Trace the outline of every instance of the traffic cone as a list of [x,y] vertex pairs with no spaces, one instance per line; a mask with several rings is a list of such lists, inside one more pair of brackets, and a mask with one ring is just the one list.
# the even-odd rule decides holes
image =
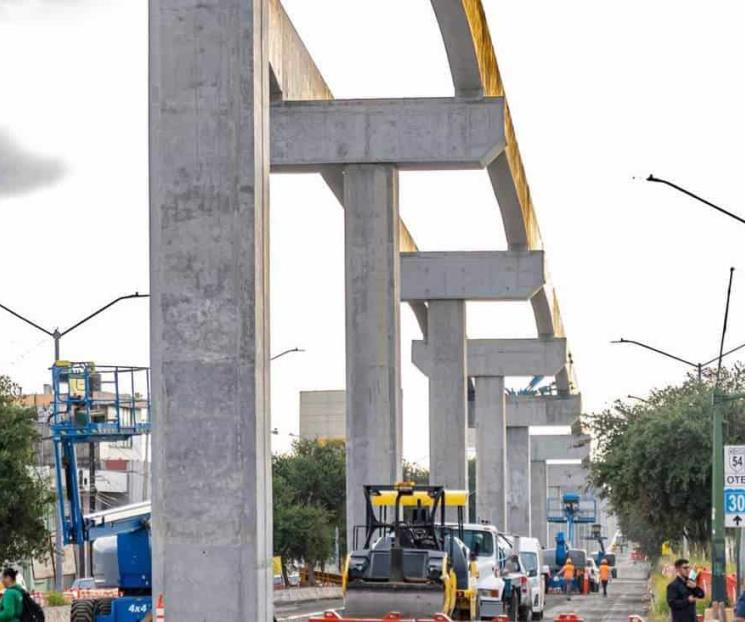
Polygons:
[[155,618],[157,622],[165,622],[165,613],[164,596],[161,592],[158,597],[156,604],[155,613]]

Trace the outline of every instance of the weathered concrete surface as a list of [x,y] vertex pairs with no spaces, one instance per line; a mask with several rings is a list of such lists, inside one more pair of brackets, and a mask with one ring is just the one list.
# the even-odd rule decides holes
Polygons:
[[579,464],[557,464],[548,466],[548,485],[552,487],[560,487],[569,490],[584,490],[588,479],[588,472],[586,466]]
[[511,395],[506,397],[507,421],[507,426],[565,426],[574,424],[582,411],[581,396],[577,395],[565,396],[535,396]]
[[[563,367],[566,357],[566,339],[469,339],[467,345],[467,364],[468,376],[474,377],[479,376],[531,376],[535,375],[552,376]],[[420,339],[412,343],[412,361],[424,374],[429,376],[432,363],[432,355],[429,345]]]
[[[150,1],[150,94],[151,352],[154,435],[153,444],[153,547],[154,593],[164,593],[169,604],[169,616],[181,622],[237,622],[272,619],[272,547],[269,385],[268,257],[269,89],[267,36],[268,18],[266,0],[225,0],[220,3],[174,3],[167,0]],[[210,568],[211,604],[205,609],[202,596],[205,568]]]
[[365,508],[362,486],[370,483],[387,484],[400,480],[402,426],[401,409],[399,228],[398,203],[398,171],[392,166],[357,165],[345,167],[344,195],[345,215],[345,267],[346,309],[347,523],[348,542],[352,542],[353,526],[365,523]]
[[346,100],[274,103],[271,112],[271,150],[272,172],[318,172],[325,166],[342,164],[389,163],[404,169],[424,170],[484,168],[504,149],[502,130],[502,100],[498,98],[474,100],[456,100],[445,98],[377,100]]
[[548,526],[547,519],[547,498],[548,494],[547,465],[545,461],[531,461],[531,526],[530,535],[538,539],[544,547],[548,546],[547,539]]
[[530,532],[531,522],[531,438],[528,427],[507,428],[507,459],[508,481],[507,510],[507,528],[510,533],[525,534]]
[[560,460],[583,460],[590,457],[590,437],[583,435],[579,436],[573,435],[548,435],[544,436],[532,436],[532,451],[531,456],[533,461]]
[[504,377],[476,377],[475,383],[476,473],[476,521],[487,520],[501,529],[506,529],[507,471],[507,434],[505,408]]
[[430,481],[433,485],[443,485],[449,488],[468,489],[468,479],[466,449],[467,417],[466,334],[466,310],[464,301],[452,300],[432,300],[429,305],[428,318],[429,347],[432,354],[432,362],[429,375]]
[[529,300],[545,282],[543,252],[483,251],[473,252],[430,252],[406,253],[401,255],[402,301],[446,299],[467,300]]

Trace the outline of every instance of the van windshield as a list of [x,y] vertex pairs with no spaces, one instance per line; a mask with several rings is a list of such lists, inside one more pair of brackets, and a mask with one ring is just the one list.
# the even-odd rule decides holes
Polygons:
[[494,541],[493,536],[490,532],[470,529],[464,529],[463,536],[464,544],[474,553],[479,557],[491,557],[494,553]]
[[536,553],[532,552],[520,552],[520,558],[524,567],[525,567],[526,572],[531,573],[533,570],[537,575],[538,567],[538,558]]

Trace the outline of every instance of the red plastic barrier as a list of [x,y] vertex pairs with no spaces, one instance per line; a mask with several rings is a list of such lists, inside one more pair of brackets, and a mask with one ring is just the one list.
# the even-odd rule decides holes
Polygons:
[[[707,598],[710,598],[711,592],[711,584],[712,578],[711,569],[700,569],[697,581],[698,586],[704,590]],[[726,576],[726,590],[727,598],[730,603],[735,603],[737,599],[737,581],[735,572]]]
[[558,615],[558,616],[554,618],[554,622],[584,622],[583,618],[579,617],[576,613],[563,613]]

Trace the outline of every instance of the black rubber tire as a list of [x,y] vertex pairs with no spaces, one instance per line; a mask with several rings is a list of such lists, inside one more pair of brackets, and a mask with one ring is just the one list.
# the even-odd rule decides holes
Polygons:
[[532,612],[532,620],[542,620],[544,616],[544,612],[543,611],[535,612],[536,611]]
[[79,601],[74,601],[71,607],[71,613],[70,622],[95,622],[95,605],[94,601],[86,600],[77,600]]
[[113,602],[113,598],[103,598],[96,601],[94,610],[96,615],[105,615],[109,616],[112,612]]

